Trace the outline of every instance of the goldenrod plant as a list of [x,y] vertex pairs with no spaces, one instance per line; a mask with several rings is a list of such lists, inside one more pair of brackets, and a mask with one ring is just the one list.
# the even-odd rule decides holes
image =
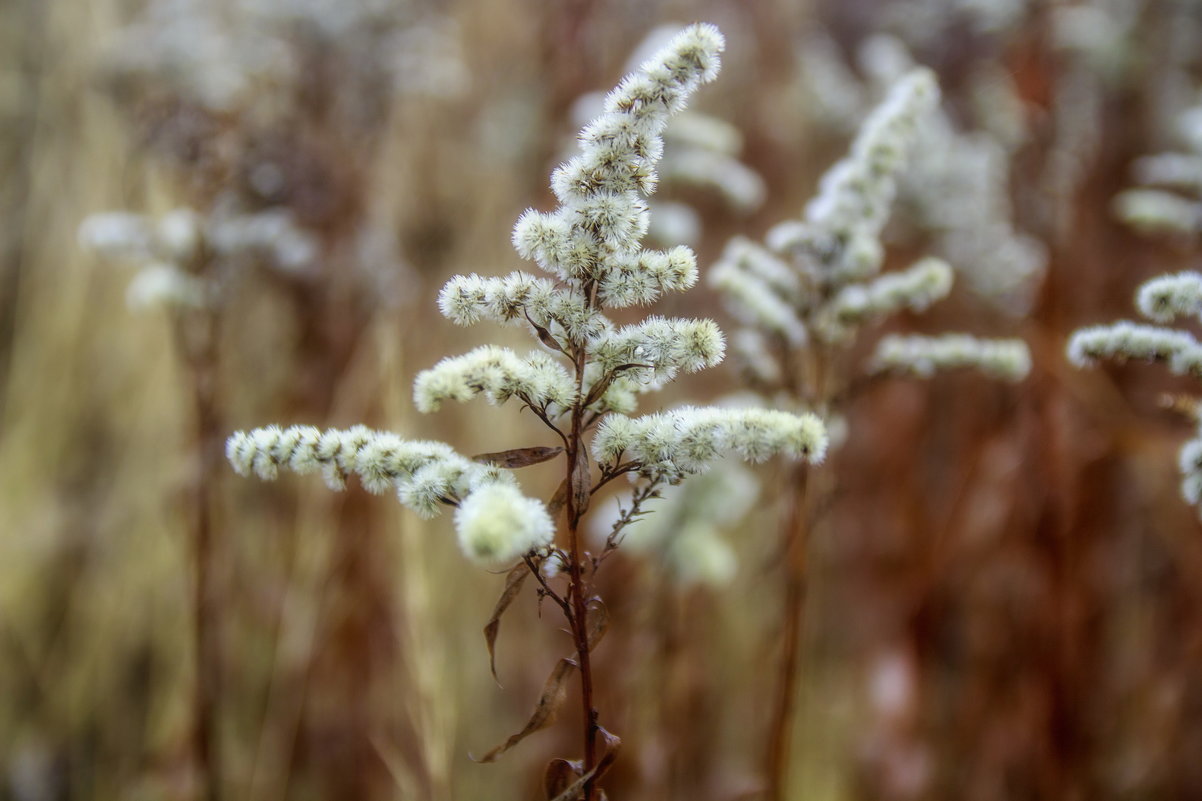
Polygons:
[[[1164,364],[1173,375],[1202,378],[1202,343],[1188,331],[1167,326],[1181,318],[1197,320],[1202,317],[1202,275],[1194,271],[1155,277],[1142,285],[1136,294],[1135,305],[1144,317],[1157,325],[1126,321],[1077,329],[1068,342],[1067,357],[1073,365],[1083,368],[1094,367],[1105,360],[1120,363],[1133,360]],[[1196,427],[1194,436],[1185,442],[1179,451],[1180,491],[1186,503],[1199,509],[1202,517],[1202,410],[1196,397],[1171,398],[1171,405],[1188,415]]]
[[[545,777],[550,798],[602,798],[598,782],[615,758],[619,739],[601,726],[590,654],[605,630],[607,613],[594,588],[594,577],[608,555],[621,545],[625,527],[661,489],[705,471],[716,458],[728,454],[758,462],[780,453],[811,464],[822,460],[828,442],[818,415],[752,408],[684,407],[632,417],[642,395],[657,390],[679,374],[712,367],[722,360],[726,344],[716,324],[706,319],[651,317],[621,326],[610,320],[604,310],[649,305],[664,293],[687,290],[698,281],[695,255],[685,246],[659,251],[641,247],[649,218],[645,198],[655,190],[664,126],[700,85],[715,79],[725,41],[713,25],[695,24],[684,29],[606,96],[602,114],[579,133],[580,153],[553,171],[551,185],[560,207],[553,212],[525,211],[515,225],[512,242],[520,255],[535,262],[549,278],[517,271],[504,276],[459,275],[441,290],[438,308],[451,322],[465,326],[486,320],[525,328],[537,344],[528,354],[489,344],[440,362],[416,377],[413,396],[418,410],[433,413],[445,402],[483,398],[494,405],[517,401],[544,423],[552,442],[467,458],[441,443],[411,441],[363,428],[322,433],[312,428],[264,428],[230,437],[227,454],[237,470],[271,479],[280,468],[323,473],[334,488],[353,472],[371,492],[395,488],[402,503],[425,515],[451,505],[464,554],[477,563],[510,567],[504,591],[487,629],[491,651],[499,619],[529,575],[562,613],[572,640],[572,653],[558,662],[526,727],[480,759],[489,762],[552,721],[570,676],[580,673],[581,759],[553,759]],[[633,483],[626,506],[597,552],[587,550],[583,529],[595,493],[623,476]],[[545,503],[520,492],[510,470],[553,459],[561,459],[564,477],[557,492]]]
[[[1047,262],[1046,247],[1015,225],[1011,198],[1010,173],[1016,152],[1028,136],[1025,113],[1011,78],[987,57],[965,76],[971,112],[967,120],[938,105],[925,113],[903,167],[897,175],[897,218],[907,237],[924,244],[933,254],[947,260],[969,290],[991,306],[1017,316],[1029,311]],[[860,76],[852,72],[827,36],[813,32],[800,47],[801,75],[807,101],[815,110],[822,125],[842,132],[854,130],[874,104],[890,90],[897,78],[918,66],[907,40],[881,33],[867,38],[855,51]]]
[[[1017,340],[985,340],[966,335],[883,337],[863,366],[853,362],[851,349],[875,324],[901,311],[921,312],[950,293],[954,275],[949,264],[927,256],[905,269],[880,273],[885,257],[882,233],[897,192],[898,181],[924,123],[937,107],[939,92],[933,73],[920,67],[902,76],[863,124],[847,156],[825,173],[801,220],[780,223],[768,232],[765,247],[743,238],[734,239],[709,277],[743,327],[732,337],[741,367],[754,388],[782,408],[839,420],[845,403],[868,382],[892,375],[927,377],[944,370],[975,369],[1007,381],[1022,381],[1031,366],[1026,344]],[[801,471],[789,478],[780,531],[785,580],[779,632],[780,654],[773,718],[767,734],[765,772],[768,797],[774,801],[790,797],[788,774],[806,589],[808,529],[826,491]]]
[[[766,187],[762,176],[740,159],[745,139],[738,127],[716,116],[692,109],[683,109],[676,113],[664,131],[665,152],[657,169],[660,198],[649,204],[651,214],[647,236],[651,241],[666,245],[697,245],[706,226],[702,214],[689,200],[700,194],[720,202],[724,214],[744,218],[758,209],[766,198]],[[627,60],[627,69],[631,71],[668,42],[680,29],[679,25],[666,24],[653,29]],[[582,125],[603,111],[604,93],[594,92],[579,97],[573,105],[573,118]]]
[[[1134,306],[1147,322],[1123,321],[1081,328],[1072,334],[1065,352],[1070,363],[1079,368],[1095,367],[1105,361],[1120,363],[1134,360],[1163,364],[1173,375],[1202,378],[1202,345],[1192,333],[1171,324],[1202,319],[1202,274],[1193,270],[1157,276],[1144,282],[1135,293]],[[1135,159],[1132,170],[1137,186],[1120,192],[1113,200],[1113,215],[1140,234],[1196,238],[1202,227],[1202,105],[1194,105],[1177,114],[1171,122],[1169,137],[1181,147]],[[1202,416],[1198,398],[1190,396],[1166,399],[1170,405],[1186,415],[1195,426],[1195,436],[1184,443],[1179,452],[1180,491],[1184,500],[1202,514]]]
[[[238,562],[217,521],[222,443],[231,426],[226,417],[249,393],[227,393],[225,344],[241,336],[240,311],[252,304],[259,311],[283,300],[307,333],[286,357],[272,353],[273,364],[304,363],[304,371],[284,369],[296,386],[275,394],[286,404],[325,413],[332,402],[327,377],[340,371],[377,310],[401,303],[398,288],[408,277],[395,237],[375,224],[380,196],[363,165],[381,155],[393,108],[416,102],[443,102],[462,93],[466,77],[454,25],[442,15],[422,13],[405,3],[236,0],[217,4],[186,0],[150,0],[102,46],[90,80],[114,103],[143,153],[151,155],[178,207],[164,213],[112,211],[89,215],[77,230],[81,245],[102,257],[137,268],[125,295],[130,308],[160,308],[175,335],[175,355],[188,382],[196,462],[188,473],[189,529],[193,591],[195,693],[190,711],[191,761],[201,798],[219,801],[242,766],[226,744],[237,741],[237,708],[223,684],[242,689],[254,682],[226,682],[221,643],[229,633],[223,610]],[[354,777],[347,784],[352,795],[371,780]]]
[[1140,233],[1153,234],[1174,234],[1195,238],[1202,229],[1202,103],[1198,103],[1177,115],[1171,138],[1179,147],[1175,149],[1143,156],[1134,162],[1132,170],[1137,186],[1119,193],[1114,200],[1114,210],[1119,219]]

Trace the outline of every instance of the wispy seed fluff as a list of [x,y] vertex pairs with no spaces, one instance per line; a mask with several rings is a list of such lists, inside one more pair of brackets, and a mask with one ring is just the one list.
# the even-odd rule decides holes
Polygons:
[[640,243],[648,228],[648,212],[643,198],[655,191],[655,167],[663,152],[662,132],[671,114],[682,109],[693,91],[716,76],[724,40],[716,28],[705,23],[686,27],[634,73],[626,77],[605,99],[603,113],[579,133],[581,153],[553,171],[552,186],[561,206],[549,214],[527,209],[514,227],[513,242],[518,253],[578,290],[587,282],[597,282],[602,303],[615,306],[649,303],[664,291],[687,288],[696,280],[692,254],[683,248],[662,252],[641,250]]
[[759,462],[779,453],[817,463],[823,460],[828,443],[825,427],[817,416],[762,409],[735,409],[712,407],[684,407],[635,418],[612,414],[602,422],[593,443],[593,453],[598,463],[613,465],[622,457],[638,465],[636,472],[647,478],[675,483],[692,474],[703,472],[713,460],[728,454],[736,454],[744,460]]
[[137,311],[160,307],[203,308],[208,300],[207,286],[203,280],[170,264],[149,265],[140,270],[130,282],[126,291],[126,302],[130,309]]
[[543,407],[554,404],[562,408],[569,407],[575,399],[575,385],[567,370],[550,356],[543,353],[532,353],[523,358],[506,348],[485,345],[460,356],[445,358],[433,367],[420,373],[414,382],[414,402],[420,412],[437,411],[444,400],[468,401],[482,394],[490,404],[500,405],[514,396],[534,406]]
[[962,334],[947,334],[933,337],[888,335],[880,341],[870,362],[870,369],[879,373],[885,372],[917,375],[926,379],[937,372],[958,369],[976,369],[994,378],[1015,382],[1023,380],[1029,373],[1031,365],[1029,350],[1025,342],[1013,339],[989,340]]
[[1110,359],[1121,361],[1132,359],[1164,363],[1176,374],[1189,374],[1202,378],[1202,348],[1193,336],[1184,331],[1121,321],[1116,323],[1080,329],[1073,334],[1067,346],[1067,358],[1077,367],[1093,367],[1099,360]]
[[933,74],[925,68],[918,68],[907,74],[892,87],[883,103],[875,109],[862,126],[847,157],[829,170],[822,178],[817,196],[806,206],[803,223],[785,223],[770,232],[767,240],[770,246],[781,252],[790,252],[807,264],[816,281],[833,286],[864,278],[876,272],[880,265],[879,237],[896,194],[897,179],[922,122],[938,106],[939,90]]
[[641,322],[625,326],[598,340],[591,355],[606,371],[629,365],[628,376],[651,382],[669,381],[681,371],[695,372],[720,364],[725,352],[725,343],[721,331],[712,320],[652,316]]
[[1178,274],[1161,276],[1150,280],[1141,286],[1136,297],[1137,308],[1147,318],[1160,323],[1168,323],[1179,317],[1197,317],[1202,314],[1202,274],[1195,272],[1183,272]]
[[738,236],[729,243],[721,258],[710,272],[710,283],[722,292],[732,312],[741,322],[782,336],[790,345],[797,346],[804,344],[807,338],[805,326],[799,318],[792,303],[801,297],[800,279],[786,265],[770,253],[744,238]]
[[504,277],[482,277],[475,274],[454,276],[441,290],[438,301],[440,310],[444,317],[459,325],[470,325],[485,319],[503,323],[534,323],[556,334],[564,333],[570,340],[577,341],[598,335],[609,325],[602,315],[589,307],[584,297],[578,292],[558,287],[554,281],[520,272],[514,272]]
[[1181,488],[1182,495],[1188,504],[1199,508],[1199,513],[1202,517],[1202,435],[1185,442],[1179,453],[1179,468],[1182,477]]
[[246,477],[252,473],[265,480],[274,480],[282,468],[301,474],[320,472],[331,490],[344,489],[347,475],[358,475],[365,489],[378,494],[394,489],[402,503],[424,517],[436,515],[441,505],[460,503],[482,488],[503,484],[513,489],[514,480],[510,474],[498,468],[470,461],[442,442],[406,440],[394,434],[357,426],[347,430],[331,429],[324,431],[308,426],[279,427],[270,426],[246,432],[236,432],[227,441],[225,454],[237,473]]
[[[1078,329],[1070,339],[1065,352],[1069,361],[1079,367],[1092,367],[1102,360],[1125,361],[1134,359],[1165,364],[1172,373],[1202,379],[1202,344],[1188,331],[1127,321]],[[1197,318],[1202,310],[1202,273],[1183,272],[1154,278],[1142,284],[1136,295],[1136,305],[1144,316],[1156,322],[1167,323],[1181,317]],[[1179,456],[1182,497],[1202,515],[1202,430],[1182,446]]]
[[927,257],[906,270],[881,276],[866,284],[853,284],[843,287],[830,303],[829,312],[833,323],[840,325],[858,325],[868,320],[883,317],[903,309],[922,311],[949,293],[953,279],[951,269],[943,260]]
[[516,487],[506,484],[491,484],[475,490],[460,504],[454,516],[459,543],[465,555],[474,562],[487,567],[509,564],[533,550],[550,544],[554,534],[554,524],[544,505],[539,501],[523,496]]
[[1196,233],[1202,226],[1202,204],[1172,192],[1156,189],[1131,189],[1120,193],[1115,197],[1113,206],[1115,215],[1129,226],[1143,233]]

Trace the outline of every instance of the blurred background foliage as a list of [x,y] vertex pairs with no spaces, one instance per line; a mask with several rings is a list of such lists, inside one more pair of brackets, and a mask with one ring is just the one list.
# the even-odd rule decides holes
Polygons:
[[[797,799],[1190,799],[1202,795],[1202,543],[1195,514],[1178,496],[1174,454],[1189,425],[1157,402],[1184,387],[1138,365],[1082,374],[1063,362],[1064,339],[1074,327],[1128,315],[1132,290],[1148,276],[1197,264],[1196,234],[1143,238],[1116,221],[1111,206],[1137,156],[1175,146],[1175,116],[1198,101],[1202,5],[1192,0],[965,0],[694,2],[623,0],[0,0],[0,732],[0,799],[192,799],[199,788],[193,749],[192,523],[198,474],[210,475],[214,596],[206,610],[219,648],[216,731],[224,797],[252,799],[513,799],[539,797],[540,765],[575,748],[570,714],[492,766],[470,761],[517,728],[567,640],[526,595],[503,622],[495,687],[480,632],[504,580],[466,565],[443,518],[426,523],[356,487],[335,496],[310,479],[244,482],[211,457],[228,432],[273,421],[343,427],[361,421],[483,452],[542,442],[530,419],[475,405],[417,419],[408,396],[413,374],[477,341],[436,314],[436,291],[451,273],[518,269],[508,232],[524,207],[550,208],[546,176],[571,142],[577,98],[614,85],[634,47],[659,23],[712,20],[729,39],[723,74],[694,104],[739,129],[743,162],[765,179],[760,207],[735,209],[711,188],[666,182],[662,193],[694,210],[702,274],[732,234],[755,236],[799,210],[892,68],[882,41],[939,72],[951,126],[1000,152],[989,171],[922,191],[964,155],[950,148],[923,152],[895,220],[891,264],[949,239],[919,206],[941,192],[1022,238],[1031,249],[997,268],[1025,269],[1019,300],[963,285],[922,319],[903,318],[900,328],[1023,336],[1034,351],[1033,376],[1015,389],[970,374],[878,384],[847,411],[847,441],[822,470],[836,490],[814,534],[794,774]],[[613,623],[596,665],[603,718],[626,744],[606,787],[612,799],[728,799],[756,797],[776,618],[775,467],[768,465],[754,509],[725,535],[738,560],[728,584],[681,586],[646,552],[610,561],[601,579]],[[163,309],[131,313],[123,295],[134,271],[81,249],[75,232],[90,213],[121,208],[154,217],[181,206],[207,217],[281,211],[315,248],[300,270],[251,258],[224,281],[205,384],[214,417],[197,435],[195,366],[181,358],[180,328]],[[709,400],[741,388],[736,370],[719,369],[673,386],[669,400]],[[658,310],[724,317],[713,291],[700,288]],[[547,497],[556,478],[538,466],[522,477]]]

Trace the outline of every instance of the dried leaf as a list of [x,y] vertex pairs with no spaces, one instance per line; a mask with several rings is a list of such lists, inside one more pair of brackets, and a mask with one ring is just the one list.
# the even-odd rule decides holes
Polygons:
[[524,313],[527,321],[535,330],[542,344],[553,350],[567,355],[563,349],[547,328],[539,325],[532,320],[529,315]]
[[498,452],[481,454],[471,457],[473,461],[490,464],[507,469],[514,469],[544,462],[563,452],[563,447],[534,446],[536,447],[519,448]]
[[567,695],[567,682],[577,664],[568,658],[561,658],[545,683],[542,693],[531,716],[522,730],[512,735],[503,743],[494,748],[479,759],[472,757],[474,761],[481,763],[492,762],[530,735],[544,728],[553,722]]
[[513,567],[506,576],[506,584],[494,607],[492,614],[483,630],[489,655],[490,667],[494,680],[500,684],[497,676],[495,664],[495,642],[498,635],[501,617],[516,597],[529,573],[529,569],[525,562],[521,562]]
[[581,447],[577,451],[575,464],[571,475],[574,510],[577,517],[583,516],[589,507],[592,491],[588,454],[586,448]]
[[[550,799],[550,801],[576,801],[587,782],[601,778],[609,769],[615,760],[621,745],[621,739],[599,726],[596,730],[602,738],[605,751],[593,769],[581,776],[558,795]],[[599,798],[603,797],[599,792],[594,794]]]
[[547,504],[548,513],[554,518],[562,509],[566,503],[568,482],[565,478],[560,484],[550,500]]
[[588,603],[588,633],[587,637],[588,647],[590,652],[594,649],[606,632],[608,628],[609,619],[607,607],[599,597],[594,597]]
[[560,758],[552,759],[547,766],[544,777],[544,783],[545,795],[548,800],[560,794],[582,775],[583,771],[582,763],[576,759],[571,761]]

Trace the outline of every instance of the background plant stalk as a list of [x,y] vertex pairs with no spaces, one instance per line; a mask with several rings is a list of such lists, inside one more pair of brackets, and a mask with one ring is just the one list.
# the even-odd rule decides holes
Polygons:
[[[800,681],[808,582],[808,545],[820,488],[810,476],[808,466],[799,464],[790,468],[784,486],[786,510],[782,517],[778,536],[785,571],[779,629],[781,648],[779,655],[773,710],[765,753],[766,798],[770,801],[785,801],[789,796],[789,773],[792,738]],[[785,386],[790,395],[824,416],[829,413],[833,396],[830,366],[833,362],[829,346],[817,343],[803,353],[801,364],[793,363],[785,349],[784,370]]]
[[191,315],[177,314],[175,321],[176,345],[187,368],[194,419],[194,452],[199,456],[192,476],[189,542],[194,563],[192,611],[193,617],[195,688],[193,699],[193,751],[201,787],[198,796],[209,801],[220,801],[223,797],[218,713],[221,693],[221,658],[219,633],[216,624],[219,619],[218,600],[220,596],[214,581],[215,549],[212,514],[215,501],[214,472],[222,461],[220,446],[223,432],[216,401],[217,321],[214,312],[204,311]]

